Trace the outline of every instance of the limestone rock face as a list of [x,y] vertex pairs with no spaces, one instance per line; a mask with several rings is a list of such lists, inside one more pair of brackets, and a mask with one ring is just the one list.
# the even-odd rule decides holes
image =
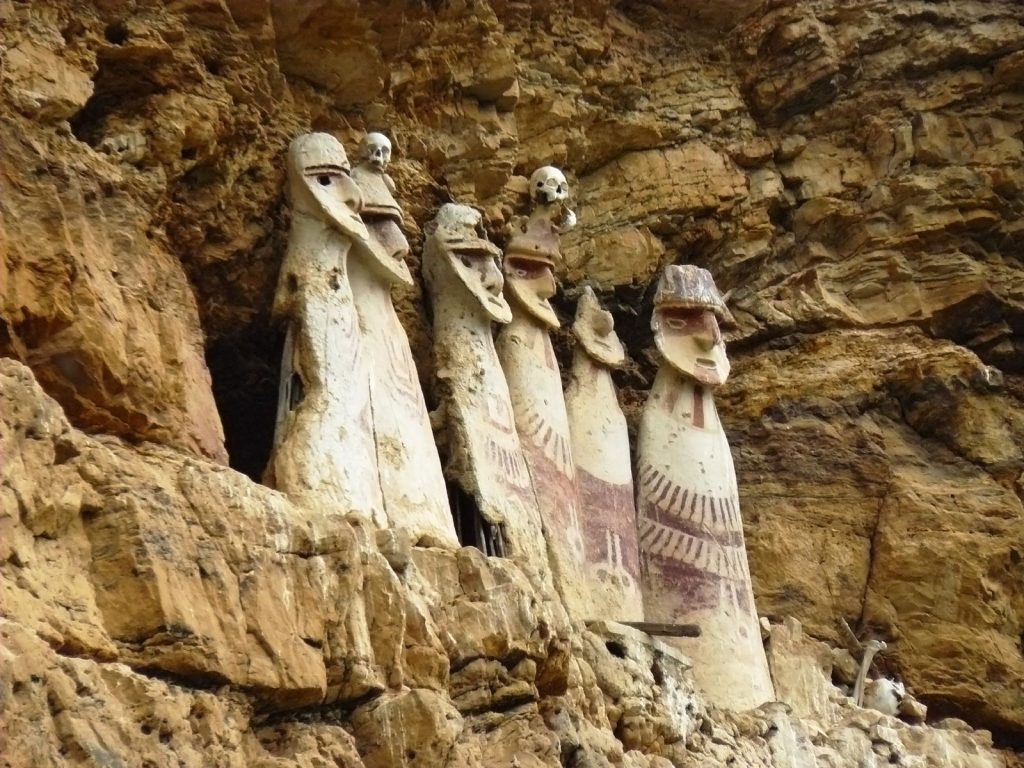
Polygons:
[[[78,424],[90,429],[162,442],[227,463],[223,432],[212,394],[195,298],[180,262],[150,227],[151,212],[121,185],[121,174],[109,168],[106,173],[76,153],[67,137],[56,135],[29,141],[5,141],[0,156],[4,174],[0,206],[0,351],[29,363]],[[2,115],[4,135],[32,136],[31,123],[15,113]]]
[[[987,369],[971,352],[910,329],[850,332],[821,334],[763,354],[758,362],[780,396],[762,400],[741,367],[720,412],[746,428],[738,457],[750,554],[760,610],[771,615],[799,615],[812,630],[829,637],[837,615],[857,618],[894,640],[885,656],[922,700],[960,712],[983,712],[1008,726],[1017,720],[1022,692],[1017,683],[1000,683],[1003,675],[1019,680],[1024,669],[1016,638],[1004,634],[1007,617],[1020,617],[1020,570],[1014,562],[1024,528],[1016,483],[1022,419],[1013,395],[985,384]],[[787,481],[804,490],[782,492]],[[815,395],[794,396],[792,386]],[[832,388],[839,378],[842,394]]]
[[[116,438],[91,438],[70,427],[56,402],[44,395],[27,367],[0,359],[0,543],[0,702],[3,766],[112,765],[143,759],[154,765],[292,767],[503,766],[632,765],[782,765],[813,755],[842,760],[853,741],[861,754],[918,755],[925,765],[999,766],[986,735],[962,730],[947,745],[931,728],[910,729],[897,721],[846,707],[849,718],[822,725],[789,717],[780,704],[739,716],[707,709],[689,676],[690,662],[677,651],[628,627],[600,621],[589,629],[571,625],[552,589],[510,560],[484,557],[477,549],[411,548],[409,535],[373,535],[363,522],[296,506],[230,469],[160,447],[134,449]],[[825,678],[814,664],[795,679]],[[808,734],[824,726],[828,737],[812,745]],[[802,663],[796,651],[787,669]]]
[[[170,764],[267,766],[458,765],[781,765],[834,764],[998,765],[984,741],[951,718],[992,730],[997,745],[1020,744],[1024,729],[1023,370],[1024,7],[1012,0],[946,3],[812,0],[571,4],[188,1],[174,4],[0,0],[0,356],[5,357],[0,395],[0,682],[2,758],[10,764]],[[836,616],[889,643],[881,661],[945,727],[916,729],[840,707],[847,725],[829,728],[770,708],[733,716],[707,709],[676,676],[591,630],[570,627],[548,589],[508,563],[427,548],[338,519],[329,524],[222,465],[257,478],[270,454],[282,336],[269,315],[288,230],[283,150],[297,134],[328,130],[353,148],[365,131],[387,128],[395,149],[391,167],[418,276],[424,223],[450,198],[479,205],[495,243],[526,204],[526,176],[541,164],[567,170],[580,225],[562,238],[564,286],[592,279],[633,361],[615,380],[632,429],[654,374],[649,281],[666,263],[688,260],[712,271],[737,323],[728,336],[734,374],[716,401],[733,447],[757,608],[776,622],[795,616],[815,639],[834,639]],[[420,283],[394,297],[424,382],[435,379]],[[399,754],[375,730],[408,715],[418,742]],[[669,715],[659,677],[674,684],[690,726]],[[564,321],[572,296],[553,302]]]

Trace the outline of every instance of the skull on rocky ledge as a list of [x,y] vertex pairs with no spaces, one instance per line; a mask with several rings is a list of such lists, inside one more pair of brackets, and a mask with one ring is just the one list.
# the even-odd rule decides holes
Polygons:
[[558,169],[552,166],[545,166],[536,170],[530,177],[531,198],[535,201],[549,203],[567,200],[569,193],[569,189],[567,181],[563,173]]
[[392,149],[391,142],[384,134],[376,132],[371,132],[366,135],[361,144],[360,150],[363,158],[373,166],[381,170],[385,170],[390,161]]

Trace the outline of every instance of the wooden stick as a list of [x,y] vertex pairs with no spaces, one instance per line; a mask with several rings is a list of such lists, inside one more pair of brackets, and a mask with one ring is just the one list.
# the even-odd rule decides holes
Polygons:
[[650,635],[678,637],[700,637],[701,633],[700,626],[693,624],[672,624],[645,622],[624,622],[619,623],[632,627]]

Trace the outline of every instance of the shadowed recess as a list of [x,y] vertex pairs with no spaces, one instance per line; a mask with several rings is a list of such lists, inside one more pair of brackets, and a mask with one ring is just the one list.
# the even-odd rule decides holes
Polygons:
[[206,357],[213,381],[213,392],[223,425],[230,466],[259,482],[271,451],[277,405],[280,359],[284,340],[283,333],[268,326],[264,320],[257,321],[209,344]]

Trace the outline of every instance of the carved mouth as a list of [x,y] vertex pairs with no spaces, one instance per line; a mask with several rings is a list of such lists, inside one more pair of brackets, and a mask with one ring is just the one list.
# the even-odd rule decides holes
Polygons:
[[714,312],[716,307],[696,301],[673,300],[671,301],[664,301],[659,304],[658,309],[665,317],[684,318],[692,316],[694,312],[705,311],[710,311]]
[[695,359],[696,364],[699,366],[710,369],[717,369],[717,362],[712,359],[701,357]]
[[546,273],[551,274],[554,264],[551,260],[541,257],[533,258],[518,255],[508,258],[508,269],[509,273],[517,277],[530,280],[544,277]]

